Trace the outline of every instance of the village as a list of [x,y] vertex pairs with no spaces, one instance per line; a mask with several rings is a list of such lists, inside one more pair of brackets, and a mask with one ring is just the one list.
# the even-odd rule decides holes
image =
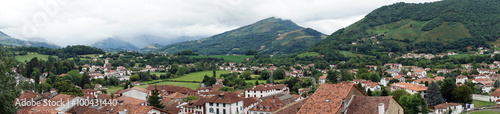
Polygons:
[[[285,77],[292,77],[300,79],[313,78],[314,85],[305,88],[301,88],[296,92],[291,92],[292,87],[286,84],[274,83],[263,83],[257,84],[252,87],[233,91],[221,91],[221,88],[234,88],[225,86],[222,78],[217,78],[213,85],[206,85],[202,82],[196,90],[180,85],[159,85],[153,84],[145,85],[140,81],[131,81],[131,75],[141,72],[151,72],[168,71],[173,65],[146,65],[142,68],[134,65],[135,71],[122,66],[114,66],[109,62],[113,59],[96,57],[92,61],[104,61],[103,65],[93,65],[85,64],[77,67],[81,67],[79,74],[88,74],[90,80],[117,78],[122,82],[131,82],[127,89],[120,89],[112,93],[104,93],[109,88],[95,83],[93,89],[85,89],[75,84],[75,88],[80,88],[84,95],[80,96],[61,94],[54,88],[41,94],[30,90],[24,91],[18,99],[26,101],[53,101],[61,99],[68,104],[57,106],[21,106],[17,113],[81,113],[85,114],[96,113],[146,113],[167,114],[171,113],[188,114],[264,114],[277,113],[282,114],[297,113],[326,112],[330,113],[339,112],[346,113],[355,112],[378,113],[382,114],[389,113],[404,113],[404,106],[391,96],[374,96],[373,93],[387,90],[391,92],[403,90],[412,95],[417,94],[428,100],[428,88],[430,83],[442,83],[445,79],[444,74],[461,71],[460,75],[454,77],[454,86],[458,87],[471,83],[477,94],[490,96],[485,102],[500,104],[500,89],[496,89],[498,86],[500,61],[495,61],[491,64],[481,63],[469,63],[455,69],[439,69],[423,68],[415,66],[404,66],[398,63],[388,63],[382,66],[368,65],[362,69],[351,69],[346,71],[357,77],[351,80],[340,80],[340,75],[334,82],[328,75],[330,71],[342,71],[336,68],[338,64],[332,64],[326,69],[316,69],[314,64],[297,64],[285,70],[272,64],[256,66],[249,66],[241,63],[227,62],[218,64],[217,70],[240,74],[246,71],[267,71],[272,73],[278,70],[284,70]],[[435,114],[442,114],[452,109],[453,114],[474,109],[474,105],[449,102],[445,102],[434,106]],[[378,80],[360,78],[360,70],[370,73],[384,72]],[[75,104],[83,99],[111,102],[102,104],[93,106]],[[158,100],[164,108],[160,108],[148,105],[153,95],[159,96]],[[18,74],[16,79],[18,83],[24,81],[35,83],[34,79],[22,77]],[[309,76],[311,69],[318,71],[323,75],[317,77]],[[40,77],[40,83],[45,81],[48,73],[43,73]],[[195,64],[184,64],[177,67],[193,66]],[[67,74],[61,74],[57,78],[62,78]],[[17,72],[15,66],[12,71]],[[141,86],[146,88],[130,86]]]

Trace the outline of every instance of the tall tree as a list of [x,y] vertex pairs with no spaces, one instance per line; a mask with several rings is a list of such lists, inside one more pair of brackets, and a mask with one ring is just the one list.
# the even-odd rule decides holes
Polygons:
[[56,87],[58,93],[63,94],[74,95],[78,96],[82,96],[85,94],[82,91],[82,89],[75,87],[75,85],[68,80],[66,80],[58,82],[53,86]]
[[91,89],[89,88],[85,88],[85,84],[89,84],[90,86],[91,83],[89,74],[86,72],[84,72],[83,76],[82,74],[81,82],[79,86],[82,87],[84,87],[84,89]]
[[5,57],[4,58],[3,53],[0,53],[0,100],[0,113],[7,114],[12,114],[16,113],[17,109],[15,105],[15,99],[20,96],[20,91],[19,89],[15,89],[16,87],[16,81],[14,77],[11,72],[11,68],[12,68],[14,64],[12,58]]
[[162,109],[166,106],[163,105],[163,103],[161,103],[161,99],[158,92],[156,85],[155,86],[155,92],[154,90],[152,94],[148,99],[148,106],[152,106]]
[[329,70],[327,73],[327,79],[329,82],[336,83],[338,82],[338,78],[337,80],[339,73],[340,75],[340,72],[332,70]]
[[399,100],[402,96],[409,95],[411,94],[402,89],[397,89],[399,90],[395,90],[390,94],[397,100]]
[[438,84],[433,81],[429,86],[426,92],[427,92],[427,104],[428,102],[429,106],[434,107],[436,105],[440,104],[444,102],[444,98],[442,96],[441,92],[439,90]]
[[39,93],[41,93],[40,86],[39,88],[40,80],[40,76],[41,74],[39,69],[35,67],[34,69],[33,67],[33,72],[31,74],[32,76],[30,77],[34,78],[35,82],[35,91]]
[[456,86],[454,80],[455,79],[450,78],[446,78],[443,82],[440,87],[440,92],[441,92],[443,97],[447,102],[451,102],[455,101],[454,98],[455,98],[453,94],[454,89],[455,91]]
[[453,93],[456,95],[454,96],[456,100],[455,101],[459,103],[471,103],[473,101],[472,97],[473,91],[470,87],[466,85],[462,85],[455,89]]
[[388,96],[389,95],[386,89],[382,89],[381,96]]

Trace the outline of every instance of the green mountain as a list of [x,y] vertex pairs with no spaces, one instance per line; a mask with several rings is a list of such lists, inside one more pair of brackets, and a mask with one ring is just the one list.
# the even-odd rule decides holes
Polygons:
[[159,49],[160,52],[175,53],[184,50],[191,50],[202,55],[213,55],[236,54],[244,54],[245,51],[250,50],[254,50],[262,53],[271,54],[287,54],[302,51],[312,45],[326,36],[319,32],[309,28],[305,28],[301,27],[289,20],[284,20],[272,17],[257,22],[250,25],[245,26],[200,40],[189,41],[168,45]]
[[91,45],[93,47],[100,48],[104,50],[134,50],[139,49],[133,45],[129,43],[118,39],[112,38],[107,38],[107,39],[97,42]]
[[336,54],[347,51],[360,54],[374,55],[387,54],[387,52],[400,52],[404,53],[408,52],[425,53],[441,53],[449,51],[462,52],[469,52],[468,46],[475,47],[489,47],[493,44],[500,44],[499,38],[500,36],[500,1],[496,0],[444,0],[436,2],[416,4],[410,3],[397,3],[392,5],[380,7],[367,15],[361,20],[345,28],[339,30],[335,32],[322,41],[309,48],[309,51],[325,54],[332,53]]
[[6,34],[1,31],[0,32],[0,45],[9,46],[20,46],[35,47],[39,47],[56,48],[60,48],[59,46],[52,44],[44,42],[31,41],[27,41],[14,38]]
[[141,52],[148,53],[150,52],[154,52],[163,47],[162,45],[158,44],[153,44],[148,46],[147,46],[138,50]]

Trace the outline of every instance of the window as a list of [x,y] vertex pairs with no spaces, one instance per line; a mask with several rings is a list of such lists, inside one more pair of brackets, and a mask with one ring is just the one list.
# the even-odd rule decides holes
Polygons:
[[219,107],[219,103],[217,103],[216,106]]
[[214,112],[213,108],[210,108],[209,111],[211,113],[213,113]]
[[227,107],[226,106],[223,102],[223,107]]
[[213,106],[213,103],[210,103],[209,106]]
[[223,109],[223,114],[226,114],[226,109]]
[[238,102],[236,102],[236,106],[238,106]]
[[217,108],[216,113],[219,114],[219,109],[218,110]]

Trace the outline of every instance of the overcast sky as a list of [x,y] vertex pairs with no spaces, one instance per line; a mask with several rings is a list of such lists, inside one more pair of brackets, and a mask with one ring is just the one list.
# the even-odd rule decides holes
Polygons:
[[21,39],[43,38],[50,42],[61,46],[81,44],[88,45],[106,38],[119,38],[140,47],[153,43],[165,44],[174,41],[189,40],[207,37],[246,25],[251,24],[264,18],[275,17],[291,20],[301,26],[312,28],[329,35],[338,29],[345,27],[361,19],[371,11],[379,7],[399,2],[421,3],[430,2],[438,0],[8,0],[0,3],[0,30],[11,36]]

